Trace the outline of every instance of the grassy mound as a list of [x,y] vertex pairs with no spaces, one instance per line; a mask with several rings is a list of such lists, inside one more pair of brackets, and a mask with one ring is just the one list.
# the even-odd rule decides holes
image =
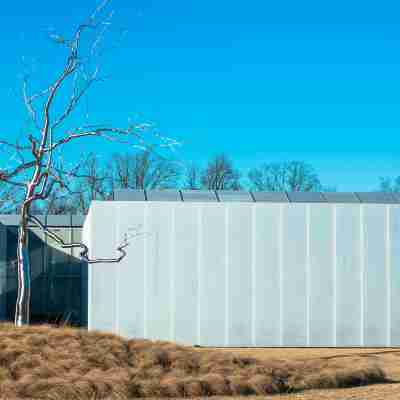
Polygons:
[[126,399],[136,397],[187,397],[221,395],[240,395],[281,393],[314,388],[331,388],[370,384],[385,381],[385,374],[378,366],[360,358],[356,365],[334,360],[319,360],[292,362],[273,360],[267,362],[247,357],[240,357],[216,350],[197,350],[191,347],[180,346],[167,342],[154,342],[146,340],[126,340],[115,335],[70,328],[57,328],[46,325],[16,328],[11,324],[0,324],[0,398],[82,399],[95,398]]

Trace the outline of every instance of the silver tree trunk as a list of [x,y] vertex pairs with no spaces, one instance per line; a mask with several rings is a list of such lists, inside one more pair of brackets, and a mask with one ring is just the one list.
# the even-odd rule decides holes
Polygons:
[[17,263],[18,287],[18,291],[15,314],[15,326],[29,325],[30,311],[31,281],[31,273],[29,256],[28,245],[27,225],[25,223],[21,223],[18,233]]

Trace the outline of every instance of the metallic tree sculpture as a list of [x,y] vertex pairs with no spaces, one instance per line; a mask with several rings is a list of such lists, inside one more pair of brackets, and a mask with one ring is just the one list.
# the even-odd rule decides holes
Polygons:
[[[131,124],[126,128],[120,128],[104,125],[85,124],[71,129],[62,128],[67,120],[76,109],[92,85],[103,80],[99,75],[98,65],[89,68],[99,54],[99,48],[105,32],[109,28],[113,12],[106,12],[110,0],[105,0],[95,10],[85,23],[78,26],[71,40],[55,35],[51,35],[53,40],[67,50],[67,55],[63,69],[56,80],[42,91],[32,94],[28,90],[29,76],[25,76],[23,82],[23,94],[24,102],[32,123],[34,132],[25,135],[22,143],[18,140],[14,143],[7,140],[0,140],[0,151],[5,152],[11,150],[14,155],[7,160],[14,160],[15,165],[0,168],[0,181],[23,191],[24,195],[20,208],[20,222],[18,232],[17,258],[18,292],[15,315],[15,326],[29,325],[30,311],[31,280],[30,282],[31,268],[28,250],[28,222],[33,223],[64,248],[81,248],[80,257],[88,263],[107,262],[119,262],[126,255],[125,248],[128,244],[127,236],[116,249],[118,256],[108,259],[88,258],[88,248],[82,243],[66,243],[57,235],[46,228],[31,212],[33,204],[47,199],[55,189],[69,191],[69,181],[79,169],[79,163],[66,169],[59,150],[65,145],[83,138],[99,137],[112,141],[131,145],[135,147],[146,148],[145,134],[149,133],[157,138],[157,142],[164,147],[170,147],[177,143],[156,133],[148,124]],[[63,100],[70,83],[72,87],[70,97],[65,101],[62,108],[54,106],[56,98]],[[82,37],[86,34],[93,34],[86,51],[82,49]]]

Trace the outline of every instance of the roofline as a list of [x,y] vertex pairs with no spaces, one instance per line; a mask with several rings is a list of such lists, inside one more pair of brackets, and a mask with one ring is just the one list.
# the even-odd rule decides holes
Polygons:
[[[161,202],[165,201],[172,202],[187,202],[244,203],[308,203],[337,204],[400,204],[400,193],[392,192],[278,192],[256,191],[243,191],[223,190],[219,191],[207,190],[173,190],[169,189],[161,190],[146,190],[118,189],[113,194],[113,201],[142,201],[149,202],[154,201]],[[64,215],[35,215],[45,226],[78,228],[83,227],[86,216],[80,215],[62,214]],[[18,214],[0,214],[0,224],[8,226],[18,226],[20,217]]]
[[267,202],[282,203],[356,203],[379,204],[400,204],[400,193],[390,192],[289,192],[255,191],[231,191],[222,190],[218,191],[210,190],[175,190],[170,189],[160,190],[147,190],[119,189],[114,191],[113,196],[113,201],[164,201],[187,202],[259,202],[263,203]]

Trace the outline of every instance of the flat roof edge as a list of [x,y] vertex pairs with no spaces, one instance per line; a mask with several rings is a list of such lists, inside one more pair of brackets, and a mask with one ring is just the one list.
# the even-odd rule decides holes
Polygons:
[[175,202],[214,202],[231,203],[235,202],[256,203],[333,203],[341,204],[343,203],[374,204],[400,204],[400,193],[382,192],[284,192],[262,191],[193,190],[184,189],[180,190],[142,190],[120,189],[115,191],[113,197],[114,201],[147,201],[158,202],[162,201]]

